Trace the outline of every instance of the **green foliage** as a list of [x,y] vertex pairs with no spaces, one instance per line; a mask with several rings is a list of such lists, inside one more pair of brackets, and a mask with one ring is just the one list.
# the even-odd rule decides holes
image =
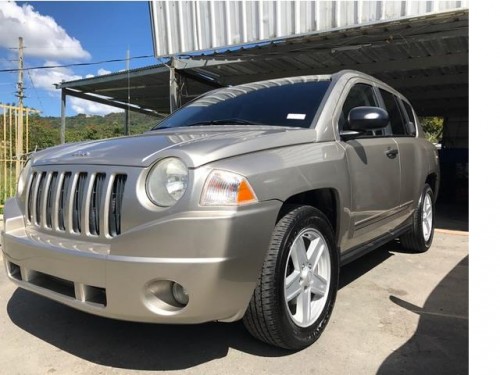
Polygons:
[[29,142],[29,150],[41,149],[50,147],[55,145],[59,143],[59,130],[50,123],[43,118],[38,116],[38,117],[31,119],[29,126],[29,132],[28,136]]
[[[66,132],[65,136],[66,142],[74,142],[90,140],[95,140],[120,136],[124,136],[125,117],[125,113],[114,113],[104,116],[93,116],[79,115],[66,118]],[[60,117],[43,117],[36,113],[30,115],[29,120],[28,144],[30,151],[43,149],[60,144],[60,131],[61,121]],[[12,166],[3,161],[0,165],[0,213],[2,213],[4,200],[15,193],[15,174]],[[158,118],[131,112],[129,117],[130,121],[130,134],[140,134],[150,129],[159,122]],[[0,125],[0,158],[2,158],[4,149],[9,150],[10,144],[7,135],[7,143],[3,144],[3,129]]]
[[433,143],[437,143],[441,141],[443,130],[443,117],[423,117],[418,119],[424,131],[426,137],[429,141]]
[[[95,140],[116,137],[124,135],[125,117],[124,113],[114,113],[104,116],[87,116],[82,114],[66,118],[66,129],[65,138],[66,142],[76,142],[90,140]],[[29,146],[29,150],[42,149],[60,144],[60,129],[61,119],[58,117],[42,117],[37,115],[30,117]],[[152,128],[160,120],[157,118],[135,113],[130,113],[130,134],[140,134]]]
[[0,169],[0,214],[4,213],[3,212],[3,206],[6,199],[14,195],[16,190],[16,184],[14,172],[11,168],[6,168],[4,171],[3,165]]

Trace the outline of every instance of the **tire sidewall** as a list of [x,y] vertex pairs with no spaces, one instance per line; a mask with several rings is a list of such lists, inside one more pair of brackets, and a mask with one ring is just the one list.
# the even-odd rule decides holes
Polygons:
[[[416,233],[418,233],[419,239],[422,245],[425,250],[429,249],[432,243],[434,235],[435,219],[435,212],[434,197],[433,192],[429,185],[426,184],[421,195],[419,202],[418,209],[415,226],[416,228]],[[429,194],[432,207],[432,224],[431,233],[428,240],[426,241],[424,236],[422,220],[423,218],[424,205],[425,197]]]
[[[275,281],[276,293],[279,299],[279,309],[280,313],[279,320],[285,334],[285,339],[291,347],[301,348],[309,345],[315,341],[319,336],[328,322],[332,311],[335,300],[338,287],[339,261],[338,251],[336,250],[332,228],[325,216],[319,211],[311,207],[304,206],[299,208],[296,215],[284,233],[276,263]],[[300,327],[293,321],[289,314],[286,303],[284,292],[284,282],[288,259],[292,245],[300,232],[307,228],[311,228],[319,231],[326,241],[330,257],[331,267],[330,283],[326,303],[321,314],[311,326],[307,327]]]

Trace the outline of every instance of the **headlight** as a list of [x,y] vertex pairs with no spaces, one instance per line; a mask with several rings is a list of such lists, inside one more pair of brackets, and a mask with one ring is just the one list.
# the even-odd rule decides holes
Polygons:
[[17,185],[17,194],[19,198],[23,193],[26,186],[27,181],[31,167],[32,163],[32,159],[29,159],[25,165],[23,169],[20,174]]
[[188,178],[188,170],[185,164],[180,159],[174,158],[167,158],[157,162],[150,171],[146,181],[146,191],[151,201],[158,206],[167,207],[174,205],[184,194],[187,188]]
[[241,205],[257,202],[257,198],[251,186],[245,177],[228,171],[214,170],[209,175],[205,183],[200,202],[201,205],[215,206],[218,205],[222,206]]

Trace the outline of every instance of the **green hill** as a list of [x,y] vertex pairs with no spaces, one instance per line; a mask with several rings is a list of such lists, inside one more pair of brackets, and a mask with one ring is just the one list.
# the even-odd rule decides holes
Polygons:
[[[113,113],[103,116],[93,116],[79,115],[66,117],[66,132],[65,136],[66,142],[76,142],[86,140],[94,140],[120,136],[124,135],[125,117],[124,113]],[[29,149],[31,150],[47,148],[56,145],[60,143],[60,131],[61,117],[44,117],[37,115],[31,115],[29,122]],[[130,112],[130,134],[139,134],[150,129],[159,122],[159,118]]]

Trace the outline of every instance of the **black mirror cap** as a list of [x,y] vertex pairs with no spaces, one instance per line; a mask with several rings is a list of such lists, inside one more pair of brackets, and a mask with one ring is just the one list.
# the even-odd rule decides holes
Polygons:
[[389,116],[386,110],[378,107],[365,106],[355,107],[356,108],[351,109],[348,115],[348,129],[356,131],[363,131],[379,129],[384,128],[389,124]]

